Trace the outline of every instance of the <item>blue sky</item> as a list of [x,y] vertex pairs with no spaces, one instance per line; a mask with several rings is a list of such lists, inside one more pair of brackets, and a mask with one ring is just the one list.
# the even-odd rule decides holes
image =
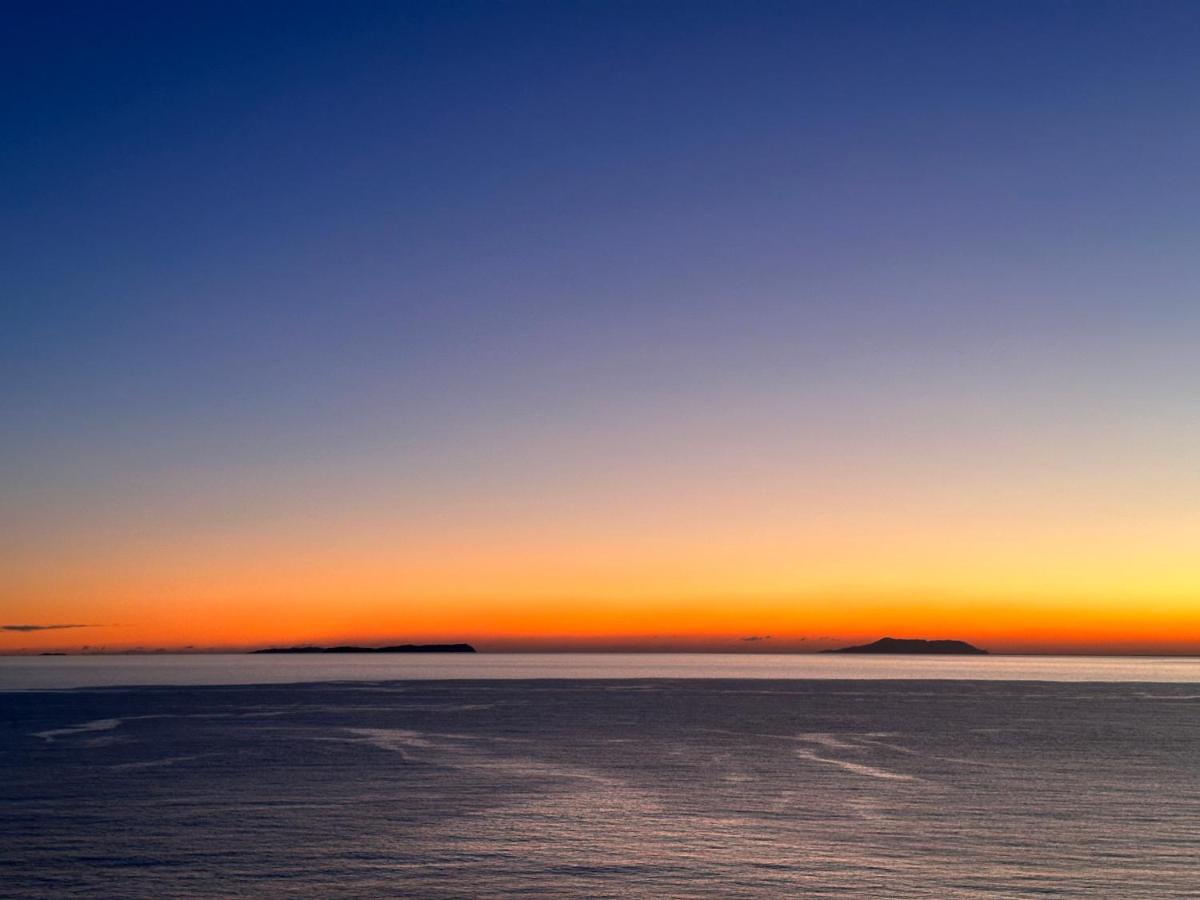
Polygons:
[[[516,504],[516,493],[551,494],[608,466],[635,484],[654,483],[680,459],[706,484],[729,476],[727,460],[763,458],[816,471],[840,458],[880,485],[927,480],[1028,488],[1034,471],[1065,487],[1078,516],[1105,483],[1132,509],[1194,494],[1195,417],[1200,156],[1200,8],[1188,3],[444,3],[16,4],[6,7],[0,141],[3,459],[17,531],[10,555],[44,565],[56,540],[81,555],[97,522],[117,542],[160,528],[182,540],[216,520],[272,532],[299,496],[347,498],[349,519],[383,492],[406,510],[444,509],[466,493]],[[19,588],[26,606],[43,589]]]

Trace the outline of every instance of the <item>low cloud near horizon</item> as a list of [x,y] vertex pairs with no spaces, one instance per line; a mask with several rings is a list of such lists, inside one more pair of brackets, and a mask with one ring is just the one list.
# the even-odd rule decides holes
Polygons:
[[5,624],[0,626],[0,631],[25,632],[35,632],[39,631],[78,628],[99,627],[94,625],[86,624]]

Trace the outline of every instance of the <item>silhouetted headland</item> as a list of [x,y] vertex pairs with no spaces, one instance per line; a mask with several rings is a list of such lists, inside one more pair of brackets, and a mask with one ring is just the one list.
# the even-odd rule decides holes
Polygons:
[[829,653],[899,654],[986,654],[987,651],[960,640],[899,639],[888,637],[884,637],[872,643],[823,651]]
[[379,647],[347,646],[322,647],[316,646],[300,646],[262,649],[249,652],[257,654],[306,654],[329,653],[472,653],[476,652],[472,645],[465,643],[456,643],[452,644],[408,644]]

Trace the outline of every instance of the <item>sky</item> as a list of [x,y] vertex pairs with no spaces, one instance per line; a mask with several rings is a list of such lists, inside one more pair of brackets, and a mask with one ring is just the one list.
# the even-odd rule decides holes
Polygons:
[[1189,3],[786,2],[66,3],[7,3],[0,43],[0,652],[92,648],[240,648],[292,642],[470,640],[481,649],[814,649],[881,636],[962,638],[1001,652],[1200,652],[1200,5]]

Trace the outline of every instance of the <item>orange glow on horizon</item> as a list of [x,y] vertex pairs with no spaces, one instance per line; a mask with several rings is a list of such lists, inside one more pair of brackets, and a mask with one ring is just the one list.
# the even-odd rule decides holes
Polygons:
[[1137,519],[1099,515],[1074,519],[995,504],[974,512],[964,500],[919,503],[865,498],[846,510],[829,501],[819,508],[737,499],[724,486],[713,495],[710,513],[690,494],[669,514],[662,496],[620,503],[590,494],[581,510],[542,499],[505,517],[493,509],[456,509],[454,522],[398,520],[364,510],[321,510],[282,523],[253,520],[224,528],[114,529],[113,536],[65,532],[0,549],[3,624],[86,624],[89,628],[0,633],[0,652],[94,649],[245,648],[298,643],[469,641],[483,650],[640,649],[807,651],[891,636],[964,639],[995,652],[1200,653],[1200,584],[1194,564],[1195,528],[1179,508]]
[[364,597],[353,603],[320,596],[240,603],[233,601],[193,607],[155,606],[153,620],[140,625],[120,621],[83,623],[92,627],[5,634],[3,651],[172,649],[239,650],[271,645],[469,641],[483,651],[585,651],[810,652],[889,636],[962,639],[1000,653],[1200,654],[1200,610],[1186,601],[1153,604],[1011,602],[864,594],[833,594],[775,598],[719,596],[686,602],[630,598],[620,601],[575,598],[552,603],[485,600],[421,604]]

